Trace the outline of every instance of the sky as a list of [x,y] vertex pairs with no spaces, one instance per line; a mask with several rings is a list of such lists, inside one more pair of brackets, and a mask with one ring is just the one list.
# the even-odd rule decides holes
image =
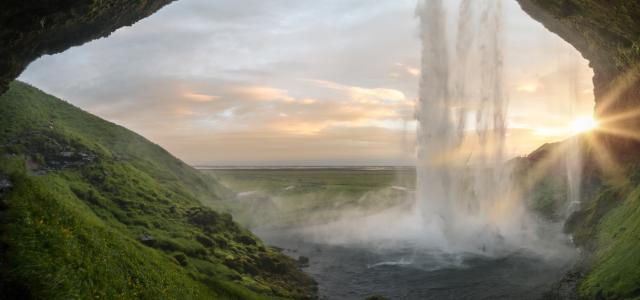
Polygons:
[[[367,0],[272,0],[179,0],[130,27],[121,28],[110,36],[33,62],[19,78],[98,116],[126,127],[162,146],[187,163],[199,165],[402,165],[412,163],[415,150],[415,105],[417,101],[421,43],[415,14],[416,0],[373,1]],[[592,71],[577,51],[525,14],[515,1],[505,1],[505,75],[509,102],[508,155],[524,155],[546,142],[557,141],[569,136],[574,119],[590,116],[593,110]],[[455,15],[457,1],[446,1],[450,15]],[[576,109],[570,113],[571,102]]]

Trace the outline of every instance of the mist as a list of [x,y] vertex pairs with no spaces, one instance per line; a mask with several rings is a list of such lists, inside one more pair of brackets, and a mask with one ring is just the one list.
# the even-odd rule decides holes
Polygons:
[[[423,42],[420,96],[416,115],[419,124],[417,138],[416,190],[392,202],[397,204],[382,211],[368,213],[357,209],[342,211],[337,219],[326,224],[303,224],[298,230],[308,239],[329,244],[372,247],[381,251],[404,247],[442,252],[453,256],[468,254],[499,258],[519,251],[547,258],[571,257],[573,251],[569,237],[562,233],[562,222],[550,222],[537,216],[527,208],[524,195],[517,183],[505,152],[508,111],[508,103],[503,76],[503,15],[501,1],[461,1],[454,50],[449,47],[454,31],[447,27],[448,13],[441,0],[420,2],[415,12],[421,21],[420,30]],[[567,165],[567,175],[570,179],[570,202],[577,201],[575,177],[579,163],[572,160]]]

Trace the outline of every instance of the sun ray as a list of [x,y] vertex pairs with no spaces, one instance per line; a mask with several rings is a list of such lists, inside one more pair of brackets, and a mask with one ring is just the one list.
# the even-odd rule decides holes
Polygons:
[[601,142],[604,136],[602,133],[594,135],[589,135],[587,138],[589,150],[589,157],[593,159],[597,165],[607,178],[615,179],[616,181],[621,180],[626,180],[623,174],[623,169],[622,167],[611,154],[610,152]]
[[547,176],[552,168],[557,165],[560,160],[567,152],[568,147],[568,143],[560,143],[555,147],[551,148],[551,150],[540,160],[535,162],[532,169],[527,171],[527,176],[523,185],[524,190],[528,190],[532,188],[541,181],[543,177]]
[[608,123],[609,124],[614,124],[617,122],[633,118],[640,117],[640,109],[635,109],[631,110],[627,110],[627,111],[611,115],[604,117],[600,117],[598,118],[598,122],[601,126],[606,127]]
[[605,94],[600,97],[600,103],[596,107],[596,115],[601,116],[607,116],[609,113],[609,111],[614,104],[618,102],[619,98],[630,89],[637,85],[640,80],[640,67],[636,67],[629,70],[622,75],[617,77],[609,86]]
[[640,132],[636,132],[632,130],[627,130],[622,128],[614,127],[600,127],[602,128],[598,128],[598,132],[602,132],[601,133],[619,137],[632,140],[640,141]]

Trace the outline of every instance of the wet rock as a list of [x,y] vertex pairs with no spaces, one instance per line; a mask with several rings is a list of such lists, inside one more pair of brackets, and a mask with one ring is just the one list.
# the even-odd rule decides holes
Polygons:
[[221,248],[225,249],[228,248],[228,243],[224,238],[220,237],[215,237],[214,240],[216,244],[217,245]]
[[257,243],[255,239],[249,236],[243,235],[238,238],[238,240],[239,242],[246,245],[256,245]]
[[82,161],[87,162],[92,162],[96,159],[96,155],[91,153],[83,152],[79,152],[78,154]]
[[242,268],[241,264],[237,261],[232,259],[227,259],[222,263],[226,266],[231,269],[242,272]]
[[253,265],[248,263],[244,263],[246,264],[243,264],[243,269],[246,274],[251,274],[249,275],[255,276],[259,274],[259,270]]
[[0,193],[9,191],[13,188],[13,184],[8,178],[4,178],[0,177]]
[[309,258],[305,256],[299,256],[297,261],[300,266],[303,267],[308,267],[309,265]]
[[228,278],[233,281],[241,281],[242,279],[242,277],[240,275],[236,274],[231,274],[227,276],[229,277]]
[[189,222],[207,231],[214,231],[218,228],[223,225],[224,221],[218,213],[212,210],[206,208],[200,207],[196,207],[191,209],[187,212],[188,220]]
[[7,193],[13,188],[13,185],[12,181],[8,178],[4,176],[0,175],[0,194]]
[[216,245],[215,242],[208,238],[204,236],[196,236],[196,241],[197,241],[205,247],[210,248],[214,247]]
[[259,257],[258,262],[260,268],[270,273],[277,274],[283,274],[287,272],[287,265],[277,259],[275,259],[272,257],[266,255]]
[[7,178],[1,177],[0,178],[0,210],[3,210],[7,208],[7,204],[1,199],[13,189],[13,184],[11,180]]
[[156,241],[154,237],[148,234],[143,234],[138,237],[138,239],[139,241],[144,244],[149,246],[153,246],[154,245]]
[[268,271],[273,271],[271,270],[275,269],[275,262],[268,256],[261,256],[258,261],[258,263],[260,266],[262,268]]
[[579,270],[572,270],[566,274],[561,280],[553,285],[550,290],[545,293],[541,298],[543,300],[577,300],[581,299],[578,292],[578,287],[580,283],[584,278],[584,273]]
[[70,158],[74,156],[75,156],[75,152],[71,151],[62,151],[64,152],[60,152],[60,156],[64,158]]
[[370,296],[365,299],[367,300],[388,300],[388,298],[378,295],[372,295],[374,296]]

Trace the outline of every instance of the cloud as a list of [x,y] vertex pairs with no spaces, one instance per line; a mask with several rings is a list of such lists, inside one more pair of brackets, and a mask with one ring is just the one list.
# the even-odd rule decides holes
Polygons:
[[407,101],[405,94],[399,90],[386,88],[366,88],[355,86],[349,86],[330,81],[324,80],[310,79],[309,81],[326,88],[344,92],[353,101],[364,103],[378,103],[388,101]]
[[421,73],[420,69],[416,67],[409,66],[401,63],[395,63],[394,66],[401,71],[411,76],[418,77]]
[[195,102],[210,102],[215,100],[220,97],[218,97],[213,95],[201,94],[194,92],[188,92],[184,94],[184,98],[188,99]]
[[290,102],[294,100],[293,98],[289,96],[285,90],[275,88],[266,86],[240,86],[233,89],[231,93],[236,95],[242,98],[255,100],[260,101],[281,101]]
[[[295,0],[256,1],[183,0],[174,3],[131,27],[120,29],[110,36],[56,55],[44,57],[31,64],[21,78],[86,110],[135,130],[189,162],[307,161],[311,162],[406,161],[405,154],[413,152],[404,148],[412,138],[414,108],[418,94],[420,47],[415,16],[415,0],[382,1],[356,0],[301,1]],[[536,126],[564,123],[551,118],[566,118],[566,91],[563,71],[548,61],[557,61],[557,51],[547,51],[558,39],[522,12],[515,2],[509,4],[508,45],[505,71],[510,92],[512,122],[524,125],[513,132],[515,141],[525,143],[514,136],[532,136]],[[586,83],[579,86],[585,104],[581,104],[580,111],[591,109],[591,87]]]

